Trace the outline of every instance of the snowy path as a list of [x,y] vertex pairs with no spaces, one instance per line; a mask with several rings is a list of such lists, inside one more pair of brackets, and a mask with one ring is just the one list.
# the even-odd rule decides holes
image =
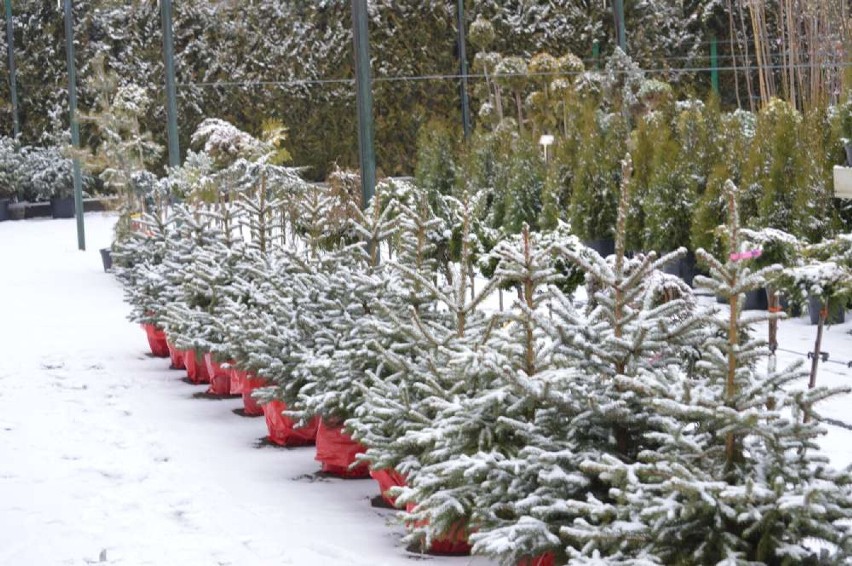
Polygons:
[[[377,494],[375,481],[314,480],[312,475],[318,468],[312,448],[294,449],[256,448],[256,442],[266,433],[263,419],[240,418],[231,412],[241,404],[239,400],[213,401],[191,397],[204,389],[181,382],[182,372],[167,370],[168,360],[149,358],[143,331],[125,320],[126,310],[117,281],[102,272],[98,248],[109,243],[114,216],[91,214],[86,216],[89,251],[78,253],[73,220],[45,220],[0,223],[0,484],[0,565],[43,566],[99,563],[129,565],[291,565],[364,566],[412,564],[412,559],[398,543],[402,530],[390,511],[371,509],[368,499]],[[490,564],[481,558],[428,558],[432,564]]]

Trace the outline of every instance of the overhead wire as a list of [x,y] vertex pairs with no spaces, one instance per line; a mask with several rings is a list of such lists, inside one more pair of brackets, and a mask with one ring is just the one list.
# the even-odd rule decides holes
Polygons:
[[[176,87],[222,87],[295,86],[333,84],[354,84],[354,78],[297,79],[283,80],[231,81],[203,81],[177,82]],[[740,71],[744,70],[744,66],[715,66],[667,67],[606,70],[602,69],[596,72],[613,72],[617,74],[643,73],[648,74],[685,74],[690,73]],[[372,79],[374,83],[391,82],[415,82],[445,80],[459,80],[465,78],[472,80],[493,78],[496,76],[483,73],[469,73],[465,75],[458,73],[436,73],[434,74],[390,76],[377,76]],[[783,65],[763,65],[764,70],[796,69],[831,69],[836,70],[852,68],[852,61],[845,61],[834,64],[824,64],[816,66],[809,64]],[[501,73],[498,77],[563,77],[578,76],[592,71],[557,71],[559,72],[517,73]]]

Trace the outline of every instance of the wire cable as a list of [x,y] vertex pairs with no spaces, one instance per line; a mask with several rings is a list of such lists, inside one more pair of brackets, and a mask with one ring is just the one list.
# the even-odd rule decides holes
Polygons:
[[[245,81],[216,81],[178,82],[177,87],[218,87],[297,86],[333,84],[354,84],[354,78],[329,78],[327,79],[294,79],[277,81],[271,80]],[[711,72],[743,71],[746,67],[740,65],[736,66],[720,66],[716,67],[706,66],[658,68],[617,69],[613,71],[617,74],[643,73],[648,74],[677,74]],[[470,73],[464,76],[469,80],[477,80],[512,77],[567,77],[583,75],[588,72],[600,74],[611,72],[604,69],[599,71],[579,71],[524,73],[508,73],[497,75],[488,75],[484,73]],[[437,74],[373,77],[373,83],[389,82],[416,82],[446,80],[459,80],[464,77],[457,72],[447,74]],[[763,65],[763,70],[801,69],[838,70],[852,68],[852,60],[833,64],[824,64],[815,66],[810,64],[786,65]]]

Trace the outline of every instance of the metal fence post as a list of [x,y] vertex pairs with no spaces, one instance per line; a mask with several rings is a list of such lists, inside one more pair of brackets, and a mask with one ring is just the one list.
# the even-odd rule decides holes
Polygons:
[[166,99],[169,166],[174,167],[180,166],[180,155],[177,122],[176,88],[175,83],[174,54],[172,16],[172,0],[160,0],[162,19],[163,47],[164,53]]
[[[77,118],[76,74],[74,44],[73,19],[71,0],[64,0],[66,47],[67,62],[69,85],[69,110],[71,137],[72,144],[75,149],[79,149],[80,143],[79,124]],[[85,231],[83,215],[82,178],[79,159],[75,157],[73,161],[73,179],[78,246],[78,250],[85,250]]]
[[719,82],[718,57],[717,37],[716,39],[715,33],[711,38],[710,49],[711,69],[711,81],[712,89],[716,96],[720,95]]
[[6,31],[7,35],[8,68],[9,72],[10,95],[12,106],[14,136],[17,137],[20,133],[19,110],[17,92],[17,82],[14,51],[14,27],[11,0],[5,0]]
[[374,145],[374,128],[372,112],[372,96],[369,47],[367,0],[352,0],[353,33],[355,57],[356,97],[358,110],[359,144],[362,192],[362,205],[365,209],[374,195],[376,179],[376,169]]
[[623,0],[614,0],[613,5],[614,22],[616,30],[617,45],[626,53],[627,52],[626,45],[626,36],[624,16],[624,7]]
[[466,42],[464,4],[464,0],[458,0],[458,12],[457,16],[458,34],[458,39],[461,81],[460,87],[462,120],[464,138],[469,139],[471,132],[470,114],[468,94],[468,79],[466,53]]

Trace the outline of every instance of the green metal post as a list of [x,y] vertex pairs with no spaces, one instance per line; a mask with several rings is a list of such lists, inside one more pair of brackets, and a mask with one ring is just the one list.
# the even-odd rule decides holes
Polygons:
[[600,43],[595,39],[592,46],[592,55],[596,69],[600,67]]
[[627,52],[626,45],[626,37],[624,15],[624,7],[623,0],[613,0],[613,9],[614,21],[616,32],[617,44],[625,53]]
[[10,89],[10,94],[12,106],[13,122],[13,130],[16,138],[20,133],[19,112],[17,92],[17,83],[14,53],[14,27],[11,0],[5,0],[5,9],[7,42],[8,62]]
[[[64,0],[66,47],[67,63],[69,83],[69,114],[72,146],[79,150],[80,144],[79,124],[77,118],[76,72],[75,61],[73,26],[73,16],[71,4],[71,0]],[[80,161],[75,157],[73,161],[73,180],[78,243],[78,250],[85,250],[85,232],[83,214],[82,181]]]
[[376,171],[372,108],[372,93],[369,48],[367,0],[352,0],[353,37],[354,41],[356,86],[356,100],[358,109],[359,145],[362,191],[362,204],[365,209],[374,195],[376,179]]
[[171,0],[161,0],[161,5],[165,77],[168,143],[169,166],[174,167],[180,166],[180,155],[177,122],[176,90],[175,83],[174,54],[172,18],[172,5]]
[[716,96],[720,95],[719,84],[718,55],[717,39],[714,34],[711,38],[710,48],[711,68],[711,79],[712,89]]
[[463,130],[465,139],[469,139],[471,131],[470,115],[468,93],[468,79],[466,53],[466,42],[464,4],[464,0],[458,0],[458,9],[457,20],[461,83],[460,87],[461,91],[461,103]]

